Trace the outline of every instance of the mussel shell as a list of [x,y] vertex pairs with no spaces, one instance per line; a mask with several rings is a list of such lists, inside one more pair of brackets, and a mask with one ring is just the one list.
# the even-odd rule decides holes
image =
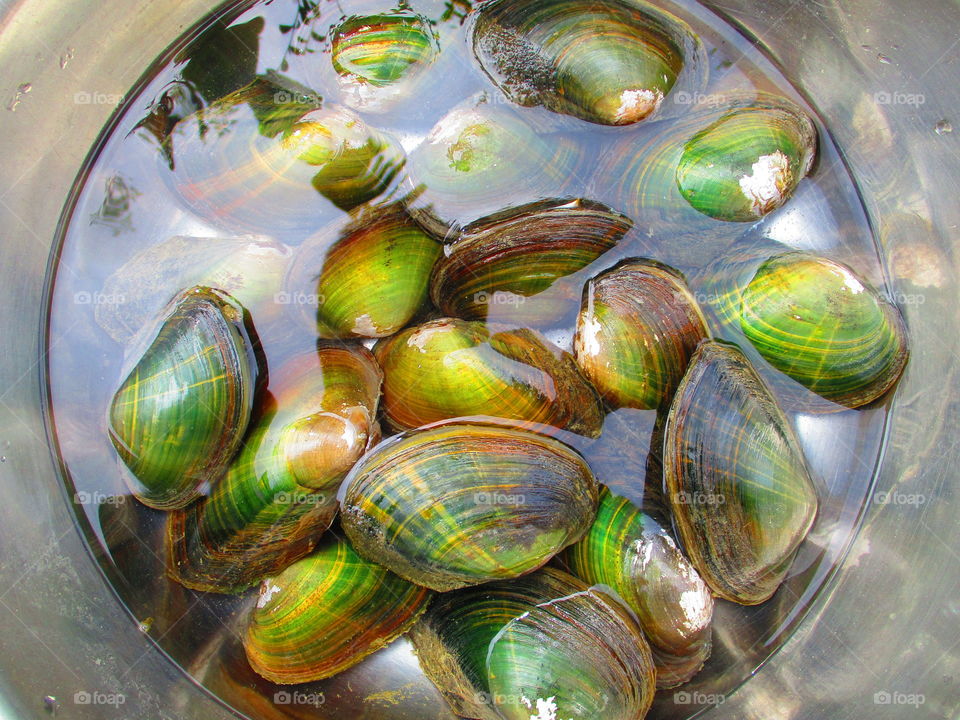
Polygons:
[[489,720],[529,720],[533,718],[640,720],[646,715],[654,695],[655,673],[648,645],[632,617],[610,596],[557,569],[548,567],[517,580],[494,583],[438,596],[410,635],[424,672],[434,682],[459,716]]
[[449,246],[434,268],[430,291],[434,304],[447,315],[474,320],[498,320],[548,327],[579,301],[583,281],[566,283],[563,279],[575,275],[615,246],[631,228],[631,220],[601,204],[581,199],[555,199],[518,207],[487,217],[465,228],[461,236]]
[[344,229],[339,240],[330,247],[320,269],[316,287],[317,307],[317,323],[320,336],[325,338],[382,337],[394,334],[407,324],[427,299],[428,283],[434,265],[442,250],[441,244],[427,234],[400,208],[393,206],[382,211],[361,215],[357,221]]
[[762,265],[740,295],[739,319],[742,331],[765,359],[787,375],[828,400],[850,407],[865,405],[884,395],[898,380],[907,362],[908,352],[905,326],[898,309],[845,264],[803,253],[786,253],[772,258]]
[[331,60],[339,81],[340,89],[346,101],[354,107],[370,110],[385,110],[391,98],[403,92],[415,78],[432,64],[439,51],[434,33],[427,19],[407,9],[399,9],[371,15],[355,15],[346,18],[333,29],[331,44]]
[[[672,687],[687,681],[697,673],[709,655],[711,646],[711,625],[714,602],[709,589],[677,546],[669,532],[648,514],[638,509],[626,498],[617,497],[605,488],[601,492],[598,515],[589,532],[577,543],[565,550],[562,557],[571,572],[587,584],[608,586],[635,614],[654,651],[658,688]],[[657,651],[667,658],[662,673]],[[687,659],[682,673],[677,673],[675,667]]]
[[585,288],[574,341],[575,356],[585,375],[612,406],[654,409],[670,400],[686,369],[687,362],[701,340],[709,336],[706,321],[681,274],[671,268],[646,259],[629,259],[591,279]]
[[243,232],[263,233],[298,242],[330,218],[389,192],[405,160],[402,149],[387,137],[367,127],[360,118],[347,109],[324,104],[316,94],[299,94],[259,78],[255,83],[180,121],[172,131],[174,169],[163,173],[175,195],[190,209],[210,222]]
[[[816,128],[803,109],[785,98],[762,92],[724,94],[722,104],[697,108],[675,122],[658,123],[613,145],[601,160],[595,181],[597,197],[629,215],[644,234],[671,237],[678,233],[726,234],[743,231],[735,221],[755,221],[787,200],[799,182],[808,173],[816,155]],[[768,181],[772,181],[776,193],[753,209],[754,190],[771,186]],[[785,170],[777,152],[790,161]],[[762,159],[776,156],[779,164]]]
[[401,429],[411,429],[444,420],[473,416],[487,416],[556,427],[590,437],[599,435],[603,420],[603,409],[594,390],[581,375],[572,357],[531,331],[492,328],[481,322],[442,318],[408,329],[379,343],[373,350],[385,373],[383,404],[385,417],[392,426]]
[[124,473],[134,495],[143,503],[158,509],[182,508],[200,496],[208,484],[223,474],[240,445],[252,412],[259,369],[252,340],[245,323],[244,310],[232,297],[218,290],[197,286],[178,294],[163,313],[157,330],[143,337],[150,342],[113,397],[108,418],[110,439],[130,473]]
[[810,170],[816,155],[817,135],[815,127],[806,114],[781,108],[750,106],[734,110],[698,133],[686,143],[676,171],[677,184],[683,197],[699,212],[720,220],[747,222],[756,220],[782,205]]
[[376,418],[382,375],[372,355],[365,348],[322,347],[318,353],[295,357],[275,372],[271,390],[274,403],[262,416],[226,475],[216,484],[210,496],[201,503],[169,516],[167,534],[168,576],[188,587],[209,592],[238,593],[308,553],[330,525],[338,509],[337,494],[339,483],[367,448],[379,440]]
[[784,578],[796,552],[814,522],[818,506],[817,493],[792,427],[765,385],[737,348],[708,340],[697,349],[667,417],[664,445],[664,486],[677,531],[689,558],[716,595],[745,605],[759,604],[772,596]]
[[513,207],[544,198],[562,195],[578,173],[583,152],[570,140],[558,135],[540,134],[517,114],[508,108],[483,102],[470,101],[456,107],[440,120],[416,149],[411,151],[407,168],[407,203],[414,218],[438,238],[455,237],[460,228],[480,218]]
[[97,323],[117,343],[125,345],[154,317],[164,299],[171,297],[186,285],[202,285],[218,288],[234,297],[250,314],[260,333],[280,315],[275,298],[292,254],[290,248],[280,243],[258,238],[222,238],[175,236],[159,244],[140,250],[106,279],[102,291],[106,297],[122,298],[122,302],[96,304],[94,310]]
[[455,423],[388,440],[366,455],[349,475],[342,507],[342,526],[358,552],[417,584],[443,591],[494,580],[515,577],[537,569],[587,531],[596,513],[597,484],[588,466],[579,454],[557,440],[518,429]]
[[406,632],[426,608],[431,593],[398,577],[378,564],[363,559],[344,541],[332,539],[322,543],[315,553],[298,561],[279,574],[263,581],[256,607],[252,610],[243,641],[248,660],[255,671],[272,682],[283,684],[303,683],[332,676],[350,667]]
[[[497,0],[484,4],[477,14],[472,36],[475,55],[490,78],[510,99],[521,105],[542,105],[554,111],[604,125],[632,124],[655,114],[682,74],[687,58],[692,64],[687,76],[702,74],[702,47],[693,32],[679,19],[651,5],[639,2],[562,0],[547,3],[531,0]],[[697,82],[689,77],[681,86]]]

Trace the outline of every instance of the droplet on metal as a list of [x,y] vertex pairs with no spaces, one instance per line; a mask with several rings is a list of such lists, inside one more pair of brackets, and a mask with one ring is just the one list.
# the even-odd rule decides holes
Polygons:
[[43,698],[43,702],[44,708],[48,713],[55,716],[58,708],[58,702],[54,695],[48,695]]
[[941,136],[949,134],[953,132],[952,124],[947,120],[945,119],[940,121],[936,124],[934,128],[936,133]]
[[883,64],[891,64],[892,62],[890,58],[882,54],[878,54],[877,57],[879,61]]
[[152,627],[154,621],[154,617],[149,617],[145,619],[138,623],[138,629],[143,633],[148,633]]

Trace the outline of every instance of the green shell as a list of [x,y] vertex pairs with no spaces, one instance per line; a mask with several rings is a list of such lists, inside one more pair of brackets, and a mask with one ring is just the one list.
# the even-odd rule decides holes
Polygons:
[[812,121],[802,112],[776,108],[754,106],[739,108],[722,117],[698,133],[686,143],[676,171],[677,184],[683,197],[698,211],[716,219],[742,222],[756,220],[783,204],[810,170],[816,154],[817,134]]
[[632,617],[610,596],[555,568],[547,568],[513,581],[499,582],[438,596],[410,634],[422,668],[460,716],[488,720],[530,720],[534,718],[641,720],[650,708],[655,688],[655,672],[647,643]]
[[473,32],[474,51],[484,70],[509,99],[522,105],[541,105],[556,112],[607,125],[631,124],[655,114],[678,80],[687,55],[694,56],[700,44],[692,32],[681,20],[646,3],[605,0],[587,3],[577,0],[563,0],[547,3],[531,0],[497,0],[487,3],[479,10]]
[[[677,546],[669,532],[651,516],[635,507],[628,499],[615,496],[605,488],[601,491],[598,515],[589,532],[577,543],[567,549],[562,557],[571,572],[587,584],[608,586],[636,615],[647,639],[654,649],[658,688],[669,688],[686,682],[698,672],[709,655],[711,647],[711,626],[714,602],[709,589]],[[679,675],[676,670],[680,658],[689,659]],[[658,662],[657,649],[671,660],[665,663]]]
[[258,368],[244,322],[244,310],[229,296],[215,289],[196,286],[177,295],[168,306],[149,345],[112,398],[108,416],[110,440],[130,472],[126,477],[135,496],[143,503],[158,509],[182,508],[200,496],[225,470],[239,447],[252,413]]
[[769,598],[782,582],[796,552],[814,522],[818,506],[817,493],[792,428],[770,392],[737,348],[709,341],[699,346],[667,417],[664,445],[664,485],[678,534],[691,561],[716,595],[745,605],[760,604]]
[[557,440],[522,430],[491,426],[449,424],[387,441],[370,452],[350,474],[342,507],[342,525],[358,553],[421,585],[443,591],[498,579],[511,578],[536,570],[566,546],[579,539],[588,528],[596,513],[597,485],[588,465],[578,454]]
[[415,219],[438,238],[454,237],[458,229],[478,219],[504,209],[540,199],[560,195],[576,176],[582,153],[571,140],[556,135],[540,134],[509,108],[481,102],[468,102],[455,108],[442,118],[417,148],[411,152],[408,165],[408,204]]
[[437,54],[436,42],[427,20],[407,10],[400,10],[374,15],[352,16],[340,23],[333,31],[331,61],[343,85],[382,88],[398,82],[422,70],[432,62]]
[[323,104],[321,99],[308,91],[289,90],[261,80],[180,121],[171,132],[174,169],[162,172],[170,187],[189,209],[207,220],[237,231],[269,234],[298,242],[343,210],[348,210],[390,192],[405,161],[402,149],[385,136],[367,127],[351,110]]
[[488,416],[553,426],[591,437],[599,435],[603,420],[603,410],[595,392],[580,374],[572,357],[529,330],[490,329],[485,323],[440,318],[406,330],[379,343],[374,351],[385,373],[383,404],[386,418],[393,427],[411,429],[443,420],[474,416]]
[[677,271],[647,259],[629,259],[593,278],[585,288],[574,341],[576,360],[586,376],[613,407],[654,409],[670,400],[685,371],[689,358],[699,343],[709,335],[706,322],[693,295]]
[[319,272],[316,290],[318,300],[317,321],[320,336],[328,338],[383,337],[395,333],[407,324],[426,301],[430,274],[442,250],[441,244],[423,232],[403,211],[393,208],[369,217],[361,216],[360,220],[342,232],[341,237],[328,251]]
[[907,362],[908,352],[905,326],[897,308],[846,265],[804,253],[793,252],[775,256],[763,264],[739,295],[739,321],[743,333],[772,365],[814,392],[841,405],[859,407],[882,397],[898,380]]
[[250,434],[244,448],[204,502],[170,515],[167,528],[167,575],[187,587],[208,592],[239,593],[309,552],[331,523],[338,509],[336,496],[339,483],[367,448],[379,439],[376,417],[382,375],[371,354],[363,348],[322,347],[319,352],[293,358],[272,375],[270,389],[272,402]]
[[[741,225],[727,221],[758,221],[762,213],[755,213],[739,181],[749,190],[767,187],[760,180],[771,177],[780,196],[759,204],[764,212],[772,210],[774,201],[786,201],[815,159],[816,133],[813,123],[799,106],[784,98],[754,91],[722,94],[723,104],[690,107],[687,115],[669,123],[656,123],[613,144],[600,160],[596,177],[603,179],[604,192],[596,198],[629,214],[642,234],[668,242],[676,242],[679,234],[707,247],[719,237],[742,233]],[[769,122],[772,126],[752,144],[739,133],[746,124]],[[774,157],[779,150],[786,159],[795,158],[786,173],[775,172],[776,163],[760,159],[766,156]],[[741,143],[729,156],[711,154],[718,142],[724,141]],[[790,145],[774,145],[779,131],[793,139]],[[752,167],[759,163],[758,173]]]
[[243,638],[245,653],[255,671],[272,682],[283,684],[303,683],[332,676],[350,667],[406,632],[426,608],[431,593],[398,577],[381,566],[363,559],[345,542],[333,539],[323,543],[315,553],[298,561],[279,574],[264,581]]
[[461,236],[449,246],[434,268],[430,291],[434,304],[447,315],[475,320],[490,320],[549,327],[571,307],[576,308],[583,281],[576,274],[613,248],[631,228],[630,219],[601,204],[579,199],[556,199],[521,206],[487,217],[465,228]]

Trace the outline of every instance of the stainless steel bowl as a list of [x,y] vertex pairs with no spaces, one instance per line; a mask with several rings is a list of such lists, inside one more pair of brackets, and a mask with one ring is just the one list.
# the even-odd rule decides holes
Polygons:
[[[704,711],[704,717],[779,720],[834,718],[960,718],[960,501],[955,490],[960,444],[956,440],[959,351],[956,243],[960,236],[960,6],[948,0],[891,3],[878,0],[724,0],[704,4],[730,19],[784,68],[831,128],[859,185],[895,288],[910,328],[913,358],[896,397],[872,502],[856,539],[833,580],[789,642],[734,694]],[[120,718],[188,720],[236,717],[235,713],[187,677],[136,625],[118,602],[76,530],[45,431],[40,332],[44,315],[44,281],[60,213],[83,160],[115,106],[83,101],[83,97],[122,96],[174,39],[217,4],[206,0],[106,0],[92,1],[0,0],[0,64],[3,68],[0,182],[0,285],[6,293],[0,308],[0,549],[0,718]],[[92,694],[113,692],[123,686],[123,704],[98,704]],[[419,710],[400,706],[389,717],[423,718]],[[329,705],[314,717],[345,717]],[[385,711],[372,711],[362,717],[385,718]]]

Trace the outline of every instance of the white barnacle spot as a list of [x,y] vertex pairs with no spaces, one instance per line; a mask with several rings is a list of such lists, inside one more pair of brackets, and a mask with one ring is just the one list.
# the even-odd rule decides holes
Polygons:
[[785,195],[790,178],[790,161],[784,153],[778,150],[771,154],[762,156],[752,166],[752,175],[741,177],[739,184],[743,194],[751,204],[751,209],[753,213],[760,217],[779,206],[785,199]]
[[426,347],[432,337],[443,329],[447,327],[447,324],[430,323],[421,327],[413,332],[407,339],[407,346],[417,348],[420,352],[427,353]]
[[369,314],[365,313],[356,317],[352,331],[355,335],[368,336],[372,336],[376,337],[383,334],[376,326]]
[[863,285],[852,273],[845,269],[838,267],[835,271],[838,276],[842,279],[846,287],[854,294],[861,294],[865,289]]
[[615,113],[615,120],[622,123],[636,122],[643,119],[659,109],[664,97],[662,92],[658,90],[642,89],[624,90],[620,96],[620,104]]
[[709,602],[709,597],[705,589],[701,590],[691,590],[682,592],[679,601],[685,617],[685,624],[691,629],[703,627],[709,620],[712,613],[712,603]]
[[539,697],[536,701],[536,714],[530,716],[530,720],[558,720],[557,707],[554,696],[544,699]]
[[257,603],[257,608],[260,609],[264,608],[270,601],[275,594],[281,591],[281,588],[275,584],[270,580],[266,580],[261,586],[261,588]]

